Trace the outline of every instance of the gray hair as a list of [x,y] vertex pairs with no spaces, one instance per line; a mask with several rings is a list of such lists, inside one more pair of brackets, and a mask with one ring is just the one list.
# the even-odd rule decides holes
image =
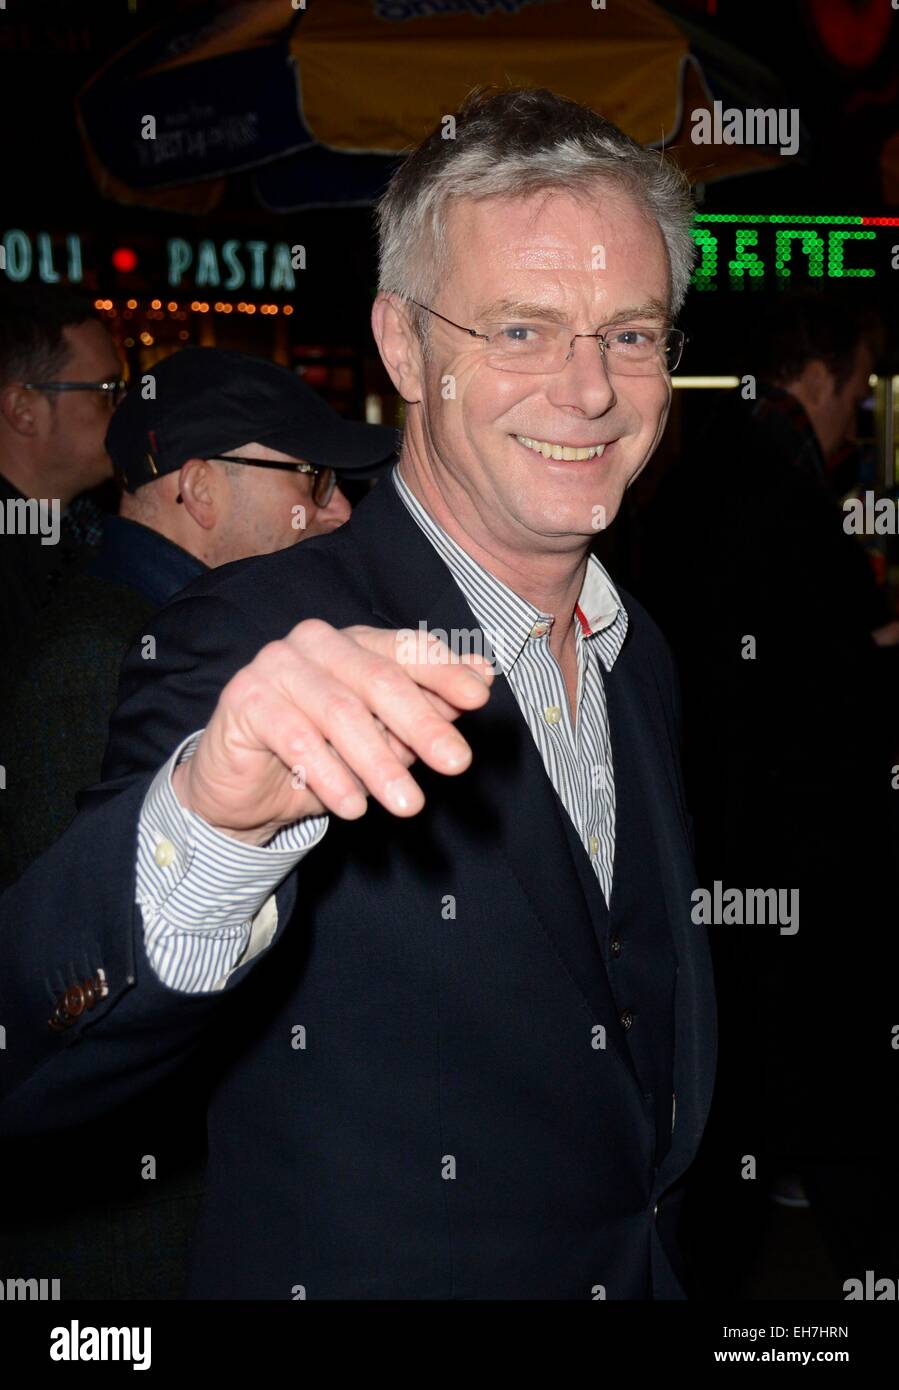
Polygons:
[[[674,318],[686,296],[697,248],[690,230],[695,207],[687,178],[666,156],[644,147],[592,110],[545,89],[474,89],[453,117],[455,138],[444,138],[446,117],[396,170],[375,211],[379,241],[379,291],[430,304],[448,267],[447,206],[455,198],[521,197],[558,188],[585,200],[596,195],[598,185],[612,186],[631,195],[660,229],[667,249],[671,279],[671,313]],[[428,342],[428,315],[410,305],[410,316],[426,351]]]

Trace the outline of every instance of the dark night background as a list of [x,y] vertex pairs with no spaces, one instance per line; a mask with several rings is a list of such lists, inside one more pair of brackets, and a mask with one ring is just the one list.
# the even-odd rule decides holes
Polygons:
[[[4,132],[3,226],[92,232],[101,293],[146,292],[141,284],[115,278],[108,256],[116,244],[170,235],[259,237],[303,244],[316,271],[305,278],[297,304],[310,340],[368,344],[368,310],[375,283],[374,247],[369,209],[314,210],[280,216],[258,206],[250,172],[231,174],[221,205],[208,218],[171,217],[154,210],[124,207],[100,197],[89,173],[73,116],[75,95],[86,80],[136,36],[163,21],[196,14],[205,7],[182,0],[10,0],[0,19],[0,127]],[[666,7],[690,32],[701,62],[710,63],[720,42],[762,65],[779,81],[784,105],[798,107],[808,136],[797,156],[771,172],[725,179],[698,189],[701,211],[896,214],[899,201],[899,156],[893,154],[893,175],[884,176],[882,153],[887,140],[899,141],[899,17],[887,4],[803,3],[763,6],[682,0]],[[740,372],[740,326],[755,314],[754,291],[729,292],[723,288],[713,295],[692,294],[682,321],[693,339],[684,371]],[[895,317],[897,275],[890,268],[891,247],[899,232],[885,229],[876,242],[877,303]],[[855,279],[853,294],[872,293],[872,285]]]
[[[371,340],[369,313],[378,278],[371,208],[363,206],[276,213],[259,204],[253,170],[228,174],[224,195],[214,211],[200,216],[125,205],[101,196],[89,170],[76,119],[76,97],[91,77],[139,36],[156,26],[224,11],[242,0],[7,0],[0,13],[0,137],[4,165],[0,229],[80,235],[85,253],[85,282],[97,296],[114,299],[125,318],[114,326],[125,341],[131,373],[185,342],[211,342],[291,362],[340,409],[360,419],[370,396],[381,396],[386,424],[397,403]],[[885,0],[801,0],[759,7],[740,0],[682,0],[662,7],[685,29],[704,72],[721,76],[724,105],[799,108],[803,133],[799,154],[771,169],[696,186],[699,213],[840,215],[899,220],[899,13]],[[291,319],[194,313],[188,302],[201,291],[168,289],[164,272],[164,242],[175,235],[191,241],[258,240],[304,245],[310,268],[290,294],[253,292],[257,303],[270,297],[293,306]],[[723,271],[716,290],[692,290],[680,321],[689,339],[680,374],[740,375],[754,370],[750,340],[764,329],[770,283],[731,288]],[[899,268],[899,226],[884,225],[873,240],[847,249],[846,264],[871,266],[873,277],[824,280],[828,289],[877,306],[887,335],[877,370],[882,377],[899,373]],[[761,1255],[768,1282],[747,1285],[749,1298],[794,1296],[797,1283],[813,1298],[822,1256],[816,1236],[796,1242],[776,1214]],[[677,390],[666,441],[629,500],[634,514],[651,490],[717,392]],[[627,573],[626,553],[636,526],[625,508],[610,540],[614,574]],[[133,274],[115,270],[110,257],[121,247],[136,249],[140,260]],[[162,324],[166,308],[150,311],[151,298],[180,299],[178,319]],[[861,434],[873,476],[873,414]],[[899,554],[891,553],[884,568],[899,592]],[[758,247],[771,269],[774,236],[770,228]],[[237,295],[204,290],[206,299],[236,300]],[[141,349],[140,328],[156,331]],[[803,257],[794,260],[796,281],[802,278]],[[757,95],[753,83],[761,71],[766,75]],[[722,232],[722,261],[731,250]],[[136,307],[123,313],[129,295]]]

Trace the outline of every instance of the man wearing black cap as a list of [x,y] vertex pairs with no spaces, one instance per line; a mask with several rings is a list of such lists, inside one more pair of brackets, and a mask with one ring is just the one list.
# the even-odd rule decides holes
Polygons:
[[[164,536],[208,567],[283,549],[310,535],[331,531],[348,519],[351,510],[337,483],[337,476],[374,477],[396,451],[394,431],[343,419],[295,375],[281,367],[234,352],[193,347],[160,362],[138,390],[131,392],[111,423],[107,444],[125,493],[119,514]],[[139,543],[132,527],[112,526],[109,549]],[[182,583],[158,600],[168,599]],[[103,563],[118,564],[110,555]]]
[[[291,546],[302,539],[336,529],[348,519],[351,507],[338,485],[338,476],[371,477],[394,455],[394,431],[344,420],[292,372],[241,353],[189,348],[158,363],[127,396],[110,423],[105,444],[124,490],[118,516],[107,516],[96,557],[85,574],[76,576],[38,618],[31,656],[14,678],[12,698],[0,717],[0,742],[9,781],[0,815],[0,886],[6,886],[58,837],[75,814],[76,794],[99,779],[122,658],[153,612],[208,568]],[[14,1213],[3,1216],[1,1243],[7,1263],[60,1272],[71,1297],[173,1297],[178,1294],[206,1158],[203,1108],[176,1102],[171,1083],[159,1096],[76,1133],[79,1158],[61,1188],[58,1173],[42,1175],[40,1148],[29,1144],[0,1152],[0,1166],[21,1196]],[[150,1149],[161,1165],[157,1181],[143,1183],[131,1158]],[[204,1083],[200,1064],[180,1082],[195,1100]],[[138,1248],[149,1240],[158,1254],[148,1263]],[[169,1118],[181,1114],[176,1134]]]
[[[41,618],[30,659],[17,677],[0,732],[9,783],[0,817],[0,887],[10,884],[62,831],[75,814],[76,793],[98,780],[121,662],[147,617],[208,568],[286,548],[312,535],[334,530],[349,518],[350,508],[336,477],[370,478],[393,459],[396,437],[391,429],[345,420],[289,370],[237,352],[191,347],[162,360],[129,392],[111,420],[105,443],[123,491],[118,515],[106,518],[101,544],[85,575],[74,580]],[[77,739],[64,736],[75,726]]]

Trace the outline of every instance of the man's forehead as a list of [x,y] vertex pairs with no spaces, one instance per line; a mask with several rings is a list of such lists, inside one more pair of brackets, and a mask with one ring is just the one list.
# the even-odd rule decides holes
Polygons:
[[523,238],[512,238],[507,244],[504,258],[512,269],[554,270],[583,268],[586,251],[586,244],[578,249],[573,240],[560,238],[557,233],[545,233]]
[[65,326],[62,333],[67,342],[72,356],[82,360],[88,360],[114,366],[119,365],[119,356],[116,346],[104,326],[97,320],[90,319],[78,324]]
[[[587,201],[556,190],[518,199],[461,200],[455,210],[456,267],[473,290],[522,288],[532,277],[589,274],[600,299],[612,281],[637,275],[646,293],[664,292],[667,275],[667,260],[660,230],[629,195],[618,190],[598,192],[596,199]],[[477,257],[465,249],[477,243]]]
[[612,232],[617,224],[646,219],[637,202],[625,190],[598,188],[595,194],[577,196],[563,189],[551,189],[518,197],[498,196],[479,199],[458,198],[452,206],[451,214],[460,230],[475,223],[480,234],[486,232],[491,238],[525,246],[540,246],[549,249],[564,249],[576,240],[600,228]]

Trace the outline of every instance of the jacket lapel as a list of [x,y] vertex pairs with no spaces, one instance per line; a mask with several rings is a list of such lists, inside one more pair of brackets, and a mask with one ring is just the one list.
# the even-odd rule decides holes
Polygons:
[[[484,841],[493,844],[514,885],[527,900],[546,946],[580,992],[591,1022],[606,1026],[606,1047],[622,1064],[642,1105],[639,1082],[620,1029],[601,954],[561,818],[567,814],[552,785],[537,748],[505,677],[496,677],[488,703],[481,710],[460,716],[459,728],[473,748],[472,766],[463,776],[466,818],[479,820]],[[479,631],[476,619],[448,569],[407,510],[388,478],[369,494],[352,520],[361,561],[372,580],[373,617],[387,626],[417,630],[423,620],[429,631],[469,633]],[[447,794],[454,795],[455,779],[438,778]],[[531,926],[527,914],[522,914],[523,930]]]
[[661,712],[671,700],[658,686],[654,673],[647,679],[646,668],[636,669],[626,658],[626,642],[607,685],[610,719],[628,718],[636,757],[649,790],[650,824],[647,832],[654,837],[658,851],[665,906],[678,963],[675,993],[675,1045],[673,1081],[677,1107],[672,1142],[660,1168],[660,1189],[679,1175],[693,1158],[706,1124],[714,1084],[716,1043],[715,993],[709,947],[705,929],[691,922],[691,894],[696,884],[689,834],[682,807],[676,768],[677,750]]

